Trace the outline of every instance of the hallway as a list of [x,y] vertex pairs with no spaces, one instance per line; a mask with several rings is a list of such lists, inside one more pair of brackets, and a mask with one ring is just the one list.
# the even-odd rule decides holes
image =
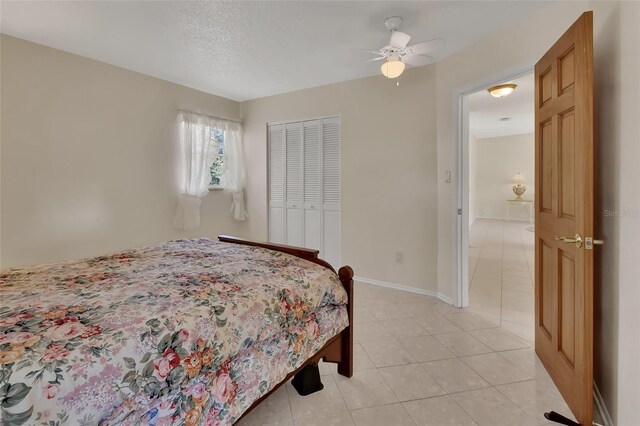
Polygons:
[[532,343],[534,339],[534,236],[532,225],[526,222],[485,219],[476,219],[470,228],[469,269],[469,311]]

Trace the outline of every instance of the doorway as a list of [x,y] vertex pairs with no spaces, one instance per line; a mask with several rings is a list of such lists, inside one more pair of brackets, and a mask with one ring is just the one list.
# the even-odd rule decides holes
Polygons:
[[[534,341],[535,300],[534,295],[534,176],[535,157],[534,152],[534,80],[532,71],[515,78],[507,79],[466,94],[467,146],[468,222],[461,224],[467,227],[468,237],[467,251],[468,277],[465,284],[469,311],[530,343]],[[498,86],[513,91],[507,95],[500,93],[489,94],[488,88]]]
[[[535,136],[535,188],[539,193],[535,201],[535,353],[580,424],[591,424],[593,416],[593,302],[594,246],[604,241],[594,239],[594,166],[595,162],[594,133],[594,116],[593,13],[589,11],[582,14],[535,65],[535,109],[534,114]],[[469,273],[469,139],[468,106],[471,90],[456,91],[459,101],[459,108],[456,113],[458,183],[455,204],[457,208],[456,256],[457,306],[466,307],[469,303],[468,277]],[[544,413],[547,419],[571,425],[570,420],[554,411]]]

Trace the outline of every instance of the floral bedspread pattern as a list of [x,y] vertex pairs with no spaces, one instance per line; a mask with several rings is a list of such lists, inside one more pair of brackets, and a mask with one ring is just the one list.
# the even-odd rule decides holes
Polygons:
[[207,238],[179,240],[111,255],[71,262],[12,270],[0,274],[0,412],[3,425],[52,425],[73,424],[224,425],[233,423],[254,402],[349,324],[346,309],[347,295],[337,277],[328,269],[289,255],[264,249],[218,242]]

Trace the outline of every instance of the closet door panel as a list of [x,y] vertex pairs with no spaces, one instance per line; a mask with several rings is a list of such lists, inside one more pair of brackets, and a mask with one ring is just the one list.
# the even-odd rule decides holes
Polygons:
[[302,123],[291,123],[285,125],[286,141],[286,219],[286,243],[290,245],[303,246],[303,238],[303,130]]
[[303,156],[302,123],[293,123],[291,124],[286,124],[286,195],[287,207],[298,208],[302,208],[303,196]]
[[273,126],[268,126],[267,132],[268,140],[268,180],[269,202],[269,242],[285,244],[285,207],[284,203],[285,197],[285,125],[275,125]]
[[318,209],[304,209],[304,247],[312,249],[316,249],[320,250],[320,257],[322,258],[324,254],[323,246],[322,241],[323,243],[322,211]]
[[338,210],[340,207],[340,125],[339,118],[323,119],[322,171],[323,181],[323,201],[325,209]]
[[302,214],[303,210],[299,208],[287,208],[286,227],[286,244],[296,246],[303,246],[303,240],[302,229],[303,219]]
[[341,254],[340,237],[340,199],[341,195],[340,180],[340,119],[336,117],[323,120],[322,134],[323,136],[322,155],[323,207],[323,240],[324,258],[335,267],[339,267]]
[[285,212],[284,208],[280,207],[270,207],[269,212],[269,241],[273,243],[280,244],[285,244],[285,218],[284,216]]
[[335,268],[340,268],[340,263],[341,251],[340,244],[340,211],[323,211],[324,219],[324,251],[323,258]]
[[321,204],[322,188],[322,120],[313,120],[304,122],[304,151],[303,155],[304,161],[304,200],[305,208],[319,208]]
[[323,254],[322,239],[323,234],[322,227],[322,120],[312,120],[304,122],[303,126],[304,138],[303,136],[304,148],[303,158],[304,174],[304,247],[320,250],[321,258]]

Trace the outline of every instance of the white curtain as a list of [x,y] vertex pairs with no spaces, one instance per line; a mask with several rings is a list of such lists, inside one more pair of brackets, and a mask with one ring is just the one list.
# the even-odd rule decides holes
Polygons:
[[180,141],[182,154],[183,172],[182,179],[183,185],[174,222],[174,227],[185,230],[197,229],[200,225],[200,207],[202,198],[208,194],[208,189],[211,178],[210,168],[215,156],[209,156],[210,149],[217,153],[218,148],[215,144],[215,139],[211,137],[213,129],[219,129],[224,131],[224,157],[222,175],[222,184],[226,191],[231,192],[232,200],[231,212],[234,219],[240,221],[247,219],[244,203],[243,190],[246,183],[246,169],[242,141],[242,126],[238,123],[188,112],[181,111],[178,116],[180,129]]
[[237,123],[230,122],[225,130],[224,149],[224,158],[222,170],[222,181],[225,191],[232,193],[231,213],[234,220],[238,221],[242,221],[246,220],[248,216],[244,204],[244,195],[243,190],[246,184],[247,173],[242,140],[242,127]]
[[176,214],[174,220],[174,228],[189,230],[197,229],[200,225],[200,211],[201,199],[208,194],[208,186],[211,178],[210,169],[213,160],[209,158],[209,150],[217,148],[212,145],[211,131],[215,126],[214,120],[208,117],[192,113],[180,112],[178,117],[180,129],[180,144],[182,153],[183,173],[182,179],[183,185]]

